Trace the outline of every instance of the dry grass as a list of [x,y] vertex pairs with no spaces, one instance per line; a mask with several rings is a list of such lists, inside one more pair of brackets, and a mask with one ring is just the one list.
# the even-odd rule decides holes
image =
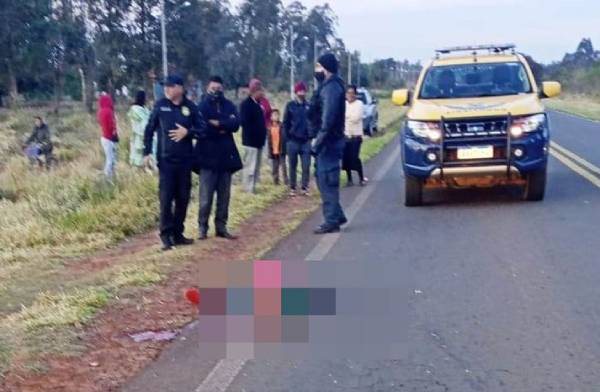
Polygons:
[[[16,359],[35,366],[35,359],[39,353],[74,352],[82,348],[74,343],[77,329],[122,290],[152,285],[159,282],[182,260],[187,260],[196,249],[179,249],[166,257],[152,248],[139,251],[125,264],[81,276],[69,276],[65,267],[65,261],[112,245],[134,234],[146,232],[157,225],[157,178],[127,166],[128,125],[120,122],[122,137],[117,183],[114,187],[103,182],[101,174],[102,158],[94,119],[86,114],[71,112],[51,126],[61,141],[57,149],[59,156],[68,156],[55,171],[43,172],[30,168],[15,148],[29,130],[28,122],[33,112],[21,111],[8,115],[0,113],[0,149],[6,152],[0,174],[0,375]],[[263,180],[257,195],[249,195],[241,191],[238,177],[233,181],[230,221],[232,229],[286,195],[286,188],[273,186],[269,179],[269,161],[265,160],[262,170]],[[367,159],[375,155],[396,133],[395,121],[402,115],[388,100],[380,100],[380,129],[388,127],[392,131],[364,143],[363,158]],[[195,236],[198,207],[196,180],[186,224],[188,236]],[[298,211],[297,219],[287,225],[283,236],[295,228],[310,211]],[[273,101],[273,107],[283,108],[286,96],[278,96]]]
[[545,103],[548,108],[573,114],[590,119],[600,121],[600,97],[598,96],[566,94],[559,98],[546,100]]

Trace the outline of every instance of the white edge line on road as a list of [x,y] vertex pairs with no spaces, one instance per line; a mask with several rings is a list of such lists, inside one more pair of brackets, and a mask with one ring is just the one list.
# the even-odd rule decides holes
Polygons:
[[[246,363],[246,360],[223,359],[219,361],[207,376],[203,382],[196,388],[194,392],[225,392],[239,373]],[[566,166],[591,182],[591,183],[600,188],[600,179],[580,166],[575,163],[576,162],[588,169],[600,174],[600,169],[557,144],[553,142],[551,150],[552,155]],[[379,182],[392,167],[398,158],[400,153],[399,148],[395,148],[394,150],[375,174],[375,180],[372,185],[361,190],[347,210],[347,217],[350,224],[352,221],[374,191],[376,187],[376,183]],[[340,237],[340,233],[323,236],[305,259],[307,261],[321,261],[328,254]]]
[[586,117],[582,115],[575,114],[564,110],[551,108],[548,108],[549,111],[554,113],[556,114],[563,115],[567,117],[570,117],[575,119],[582,120],[596,124],[600,124],[600,120],[598,120]]
[[[377,182],[379,182],[391,168],[399,157],[400,151],[397,146],[376,173],[373,184],[363,189],[356,197],[348,209],[346,215],[347,215],[348,223],[351,223],[354,218],[366,202],[377,186]],[[324,259],[340,237],[341,233],[335,233],[333,234],[324,235],[310,253],[305,258],[306,261],[320,261]]]
[[600,189],[600,179],[585,169],[578,165],[573,161],[561,153],[556,149],[551,148],[551,152],[552,156],[558,160],[570,169],[572,170],[586,179],[594,185]]
[[220,360],[215,366],[202,383],[195,390],[195,392],[225,392],[239,372],[241,371],[246,361],[244,360],[238,360],[231,359],[227,360]]
[[551,142],[551,147],[569,158],[587,169],[595,174],[600,175],[600,168],[599,168],[586,160],[565,148],[555,142]]
[[[225,392],[229,387],[246,363],[246,360],[223,359],[218,362],[200,385],[196,388],[194,392]],[[351,223],[353,219],[374,191],[378,183],[392,167],[398,158],[400,153],[399,147],[396,147],[384,163],[377,171],[372,184],[362,189],[353,202],[347,210],[347,214],[348,222]],[[323,236],[306,258],[305,261],[321,261],[333,247],[341,235],[338,233]]]

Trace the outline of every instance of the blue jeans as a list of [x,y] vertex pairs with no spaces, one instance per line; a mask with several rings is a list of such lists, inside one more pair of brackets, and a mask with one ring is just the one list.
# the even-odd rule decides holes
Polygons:
[[340,222],[346,218],[340,203],[340,173],[341,169],[340,162],[342,158],[345,144],[345,140],[341,139],[337,141],[327,143],[316,157],[315,165],[317,184],[321,195],[323,212],[326,227],[331,228],[340,226]]
[[311,147],[309,141],[301,142],[291,140],[287,142],[287,153],[289,161],[289,172],[290,188],[295,190],[297,185],[297,174],[298,156],[300,156],[302,172],[301,185],[303,190],[307,190],[309,186],[310,174],[310,167],[311,155],[310,151]]
[[116,143],[103,137],[101,139],[101,143],[104,153],[105,157],[104,174],[109,181],[112,181],[114,176],[117,157],[117,143]]

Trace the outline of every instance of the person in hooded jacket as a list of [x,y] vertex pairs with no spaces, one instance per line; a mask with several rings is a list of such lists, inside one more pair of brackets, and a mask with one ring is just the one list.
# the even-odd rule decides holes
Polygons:
[[103,149],[105,157],[104,174],[107,179],[112,182],[114,176],[117,157],[117,148],[119,140],[117,125],[114,109],[113,101],[110,95],[106,94],[102,94],[99,98],[98,103],[97,120],[101,128],[102,133],[101,140],[101,145]]
[[44,162],[47,168],[49,168],[53,159],[52,153],[53,149],[53,145],[51,139],[50,129],[41,116],[35,116],[35,124],[32,133],[26,141],[24,147],[25,153],[31,163],[35,164],[42,165],[40,158],[43,154],[44,158]]
[[232,175],[243,168],[241,159],[233,135],[239,130],[240,122],[236,106],[223,95],[223,79],[218,76],[212,76],[209,81],[207,92],[200,104],[199,109],[207,125],[206,135],[198,140],[195,147],[195,169],[200,177],[200,204],[198,221],[200,234],[199,239],[204,240],[208,237],[209,221],[214,197],[216,193],[217,202],[215,216],[215,222],[216,236],[228,239],[237,239],[227,229],[231,191]]
[[323,212],[325,222],[315,230],[315,234],[322,234],[339,232],[341,226],[348,222],[340,203],[340,175],[341,167],[340,162],[342,158],[345,144],[344,135],[346,101],[345,96],[345,83],[338,75],[339,63],[335,56],[329,52],[319,58],[315,68],[315,77],[320,84],[311,102],[311,106],[309,110],[309,118],[316,133],[316,137],[312,146],[312,152],[316,157],[315,164],[317,183],[321,195]]

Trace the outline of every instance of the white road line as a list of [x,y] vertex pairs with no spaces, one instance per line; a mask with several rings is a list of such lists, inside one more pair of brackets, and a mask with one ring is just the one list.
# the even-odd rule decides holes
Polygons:
[[582,120],[593,123],[597,124],[600,123],[600,121],[598,120],[593,119],[576,114],[568,112],[564,110],[558,109],[554,109],[550,108],[550,111],[560,115],[565,115],[563,116],[574,118],[572,119]]
[[[193,392],[225,392],[229,387],[246,363],[246,360],[223,359],[218,362],[205,379]],[[375,174],[374,183],[362,189],[351,205],[347,210],[347,218],[350,223],[375,189],[378,181],[380,181],[391,168],[399,157],[400,152],[399,148],[395,148],[394,150]],[[339,233],[323,236],[306,258],[307,261],[322,261],[327,254],[335,244],[340,237]]]
[[[398,158],[400,153],[399,148],[396,148],[390,155],[376,173],[374,180],[375,183],[363,189],[356,197],[346,212],[348,222],[351,223],[354,218],[376,188],[376,183],[381,180],[394,164]],[[306,261],[322,261],[325,257],[333,247],[340,237],[341,233],[334,233],[332,234],[324,235],[315,247],[305,258]]]
[[551,147],[561,153],[590,171],[595,174],[600,175],[600,168],[599,168],[586,160],[565,148],[555,142],[551,142]]
[[566,166],[589,181],[590,182],[597,187],[600,188],[600,178],[596,177],[596,176],[580,166],[570,159],[561,153],[556,149],[551,148],[551,153],[553,157],[554,157]]
[[206,378],[195,390],[195,392],[225,392],[231,384],[234,379],[243,367],[246,361],[244,360],[232,360],[220,360],[211,371]]

